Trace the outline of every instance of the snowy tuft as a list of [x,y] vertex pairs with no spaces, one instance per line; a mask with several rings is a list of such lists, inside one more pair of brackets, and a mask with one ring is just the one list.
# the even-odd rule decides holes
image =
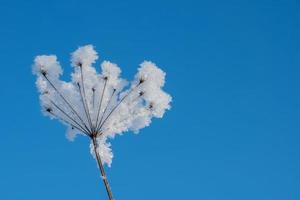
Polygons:
[[[170,109],[171,96],[162,89],[165,83],[165,79],[166,73],[160,69],[157,65],[149,61],[142,62],[133,81],[129,82],[121,78],[121,69],[115,64],[108,61],[102,61],[101,66],[102,74],[98,73],[93,65],[98,58],[97,53],[92,45],[88,45],[79,48],[71,54],[71,64],[74,70],[71,74],[71,82],[66,82],[59,79],[62,74],[62,69],[55,55],[43,55],[35,57],[33,68],[33,73],[37,76],[36,85],[40,94],[39,98],[43,113],[52,119],[56,119],[67,126],[67,131],[66,136],[69,140],[73,141],[78,134],[85,135],[97,142],[97,152],[100,156],[102,161],[109,166],[111,165],[113,156],[109,139],[113,138],[117,135],[130,131],[137,133],[143,128],[150,125],[153,117],[158,118],[162,118],[166,110]],[[92,142],[91,147],[91,154],[95,154]],[[131,83],[129,87],[127,83]]]

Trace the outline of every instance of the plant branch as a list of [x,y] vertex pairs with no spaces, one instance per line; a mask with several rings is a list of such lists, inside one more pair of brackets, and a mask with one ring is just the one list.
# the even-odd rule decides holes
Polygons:
[[112,98],[116,91],[116,89],[114,89],[111,95],[105,108],[102,114],[99,124],[97,124],[96,129],[96,133],[98,133],[100,129],[99,126],[100,128],[101,123],[106,112],[111,102]]
[[80,86],[79,82],[78,85],[80,92],[83,103],[84,108],[87,118],[88,121],[92,132],[93,132],[93,128],[91,119],[88,105],[86,95],[85,89],[84,82],[83,74],[82,65],[80,65],[81,79],[82,87],[82,91]]
[[99,102],[98,110],[97,113],[97,117],[95,126],[96,128],[94,129],[97,129],[98,122],[100,110],[101,110],[102,103],[106,87],[107,82],[107,78],[106,77],[102,92],[100,101]]
[[92,137],[94,152],[96,156],[98,166],[100,170],[101,176],[102,179],[106,189],[107,194],[109,198],[109,200],[113,200],[113,197],[111,189],[108,181],[107,178],[103,164],[101,160],[101,158],[97,150],[98,145],[96,139],[95,135],[94,137]]

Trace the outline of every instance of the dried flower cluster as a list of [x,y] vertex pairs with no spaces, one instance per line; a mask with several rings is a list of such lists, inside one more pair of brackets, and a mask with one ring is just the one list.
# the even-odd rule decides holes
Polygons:
[[48,116],[52,119],[57,119],[68,127],[67,136],[70,140],[74,140],[75,136],[79,134],[85,135],[91,138],[91,152],[97,160],[105,184],[106,178],[102,163],[106,163],[110,167],[113,156],[108,139],[127,131],[132,131],[136,133],[141,129],[149,125],[152,117],[162,118],[166,109],[170,108],[171,97],[161,89],[165,82],[165,73],[153,63],[148,61],[142,62],[134,79],[130,84],[125,80],[120,78],[121,70],[117,65],[108,61],[103,61],[101,65],[102,74],[98,74],[93,65],[98,58],[98,56],[92,45],[88,45],[79,48],[72,54],[71,63],[75,71],[71,75],[71,82],[66,82],[59,79],[63,72],[55,55],[45,55],[37,56],[34,61],[33,72],[37,77],[36,85],[40,93],[40,103],[44,114]]

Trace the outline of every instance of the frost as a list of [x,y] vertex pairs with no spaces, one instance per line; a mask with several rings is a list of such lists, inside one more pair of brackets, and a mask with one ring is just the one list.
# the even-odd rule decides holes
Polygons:
[[[110,167],[112,162],[113,154],[111,148],[111,144],[107,142],[105,137],[98,137],[97,140],[97,151],[101,157],[102,161],[108,165]],[[95,158],[94,146],[92,142],[90,144],[90,151],[94,158]]]
[[74,141],[77,135],[78,134],[79,134],[77,130],[76,129],[72,127],[68,127],[66,134],[66,138],[71,141]]
[[77,67],[75,66],[84,65],[82,66],[88,65],[86,66],[90,65],[95,62],[98,58],[97,52],[94,49],[92,45],[85,45],[87,46],[79,47],[74,53],[73,51],[71,61],[73,66]]
[[[39,98],[43,113],[52,119],[57,119],[68,127],[66,136],[69,140],[73,141],[78,134],[85,135],[91,138],[91,140],[96,142],[96,146],[97,152],[100,156],[102,161],[109,166],[111,165],[113,156],[109,139],[128,131],[132,131],[137,134],[141,128],[149,126],[153,117],[162,118],[166,110],[170,109],[171,96],[162,90],[165,83],[165,73],[153,63],[149,61],[142,62],[133,81],[129,82],[120,78],[121,70],[117,65],[108,61],[103,61],[101,65],[102,74],[98,74],[93,65],[99,57],[97,53],[92,45],[88,45],[79,48],[71,54],[71,64],[74,68],[70,83],[59,79],[63,72],[55,55],[43,55],[35,57],[33,68],[33,73],[37,76],[36,85],[40,94]],[[95,155],[93,142],[91,144],[91,153]]]

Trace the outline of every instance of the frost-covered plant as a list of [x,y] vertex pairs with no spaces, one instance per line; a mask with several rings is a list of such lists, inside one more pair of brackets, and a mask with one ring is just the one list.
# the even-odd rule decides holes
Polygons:
[[113,199],[112,193],[104,170],[104,164],[111,165],[113,156],[108,139],[127,131],[132,131],[137,134],[140,129],[149,125],[152,117],[162,118],[166,110],[170,108],[171,96],[164,92],[162,88],[165,82],[165,73],[153,63],[148,61],[142,62],[134,79],[130,84],[125,80],[120,78],[121,70],[117,65],[108,61],[104,61],[101,65],[102,73],[99,75],[93,65],[98,58],[98,56],[92,45],[88,45],[79,48],[72,54],[71,63],[74,69],[70,82],[66,82],[59,79],[63,72],[61,67],[55,55],[43,55],[35,57],[33,68],[33,72],[37,77],[36,85],[40,93],[40,103],[44,114],[52,119],[57,119],[67,126],[67,138],[73,141],[77,134],[87,135],[91,140],[90,148],[92,154],[97,161],[101,174],[109,199]]

